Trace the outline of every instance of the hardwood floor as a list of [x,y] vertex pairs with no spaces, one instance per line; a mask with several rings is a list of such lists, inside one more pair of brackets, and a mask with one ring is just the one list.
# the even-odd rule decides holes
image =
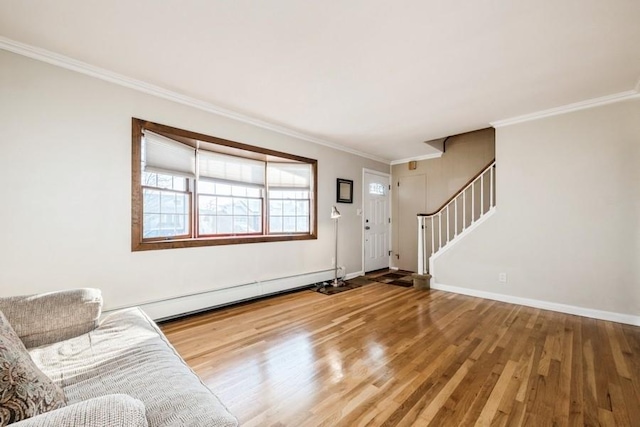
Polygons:
[[455,426],[459,425],[544,426],[640,426],[640,328],[432,290],[423,291],[376,283],[331,296],[304,291],[223,309],[165,324],[161,327],[178,351],[244,426]]

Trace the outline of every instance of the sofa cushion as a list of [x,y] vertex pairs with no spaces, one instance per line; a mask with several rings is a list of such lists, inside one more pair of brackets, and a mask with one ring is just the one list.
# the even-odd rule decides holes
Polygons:
[[113,394],[99,397],[76,403],[54,411],[43,414],[15,423],[11,427],[99,427],[115,426],[120,427],[148,427],[144,406],[142,402],[127,395],[119,394]]
[[89,333],[64,341],[31,349],[31,356],[41,369],[62,387],[70,404],[95,397],[116,393],[124,393],[144,403],[147,419],[151,427],[172,426],[197,426],[216,427],[237,426],[237,421],[185,363],[152,320],[137,307],[115,312],[106,316],[97,328]]
[[65,406],[65,397],[61,388],[53,383],[34,363],[22,342],[2,312],[0,312],[0,426],[5,426],[14,422],[22,420]]
[[0,308],[12,326],[27,348],[48,344],[81,335],[92,330],[97,326],[102,306],[102,298],[100,289],[84,288],[31,295],[0,298]]

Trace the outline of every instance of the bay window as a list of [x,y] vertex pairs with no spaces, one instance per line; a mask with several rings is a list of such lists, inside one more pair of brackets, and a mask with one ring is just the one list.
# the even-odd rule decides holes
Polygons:
[[132,250],[138,250],[290,240],[316,239],[316,188],[317,164],[315,160],[186,131],[133,118],[132,199]]

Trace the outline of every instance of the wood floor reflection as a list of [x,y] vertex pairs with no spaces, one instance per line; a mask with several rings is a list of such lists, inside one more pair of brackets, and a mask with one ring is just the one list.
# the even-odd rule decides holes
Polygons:
[[162,329],[185,360],[240,421],[242,426],[395,426],[520,425],[543,426],[595,425],[640,426],[640,328],[438,291],[423,291],[380,283],[375,283],[331,296],[303,291],[218,310],[163,324]]

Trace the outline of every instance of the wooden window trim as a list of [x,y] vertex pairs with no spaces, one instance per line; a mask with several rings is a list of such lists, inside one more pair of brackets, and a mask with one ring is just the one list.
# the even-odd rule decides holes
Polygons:
[[[317,239],[318,182],[317,175],[317,160],[233,141],[163,125],[135,118],[132,118],[132,174],[131,189],[132,193],[131,232],[131,251],[138,251],[183,248],[255,243],[292,241],[311,240]],[[313,181],[311,191],[311,233],[298,234],[256,235],[236,235],[229,237],[211,237],[176,239],[156,241],[149,241],[143,238],[143,189],[141,179],[142,174],[141,165],[141,146],[140,142],[145,129],[150,131],[169,134],[186,138],[208,142],[219,145],[302,162],[311,165]],[[197,214],[194,210],[191,217],[197,222]],[[263,213],[263,219],[266,223],[267,215]],[[263,232],[267,233],[268,229],[263,226]],[[192,200],[196,200],[195,193]],[[267,210],[265,205],[262,210]]]

